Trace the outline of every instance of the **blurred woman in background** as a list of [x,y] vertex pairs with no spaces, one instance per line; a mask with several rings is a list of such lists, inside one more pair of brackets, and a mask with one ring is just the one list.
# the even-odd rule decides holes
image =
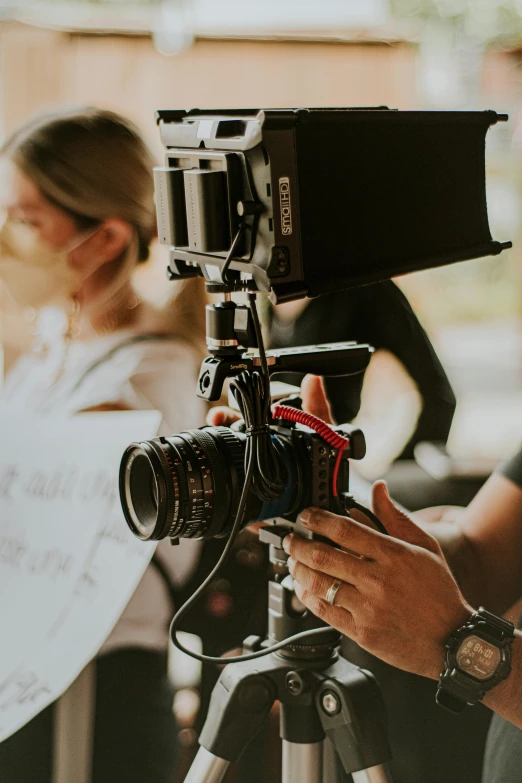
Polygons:
[[[7,169],[6,220],[0,232],[0,277],[15,301],[38,312],[35,350],[22,356],[6,377],[2,400],[25,413],[60,415],[86,411],[157,409],[163,414],[161,434],[204,424],[204,410],[194,391],[204,335],[204,289],[201,279],[180,283],[173,303],[161,312],[138,297],[131,281],[137,265],[147,260],[156,229],[151,155],[133,124],[112,112],[87,108],[48,114],[28,122],[9,138],[1,152]],[[162,569],[150,565],[96,661],[96,698],[92,776],[94,783],[123,782],[172,783],[175,737],[171,690],[167,674],[167,627],[173,613],[164,569],[172,569],[179,584],[194,565],[197,552],[185,540],[176,553],[168,546]],[[1,779],[12,783],[50,783],[53,773],[52,745],[56,705],[52,705],[0,745]],[[162,544],[154,557],[162,559]]]

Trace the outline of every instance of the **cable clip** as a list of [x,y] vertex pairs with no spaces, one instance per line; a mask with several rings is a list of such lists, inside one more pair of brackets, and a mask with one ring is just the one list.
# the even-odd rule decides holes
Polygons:
[[245,431],[247,436],[250,437],[257,435],[265,434],[269,434],[270,428],[268,424],[261,425],[255,426],[254,425],[247,427]]

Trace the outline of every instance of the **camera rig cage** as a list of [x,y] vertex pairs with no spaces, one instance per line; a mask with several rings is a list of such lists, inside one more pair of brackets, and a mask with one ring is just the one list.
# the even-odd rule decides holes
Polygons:
[[485,137],[490,126],[508,117],[493,111],[455,112],[400,111],[381,108],[170,110],[156,112],[162,142],[166,149],[166,166],[154,169],[159,241],[170,247],[170,274],[173,279],[202,274],[209,283],[226,283],[228,290],[248,289],[269,292],[276,303],[383,280],[400,274],[501,252],[512,243],[493,241],[488,224],[485,183]]

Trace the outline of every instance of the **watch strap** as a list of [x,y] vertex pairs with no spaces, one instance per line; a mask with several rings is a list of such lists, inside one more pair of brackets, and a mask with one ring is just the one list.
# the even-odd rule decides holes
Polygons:
[[445,690],[444,687],[439,684],[436,694],[436,702],[439,706],[443,707],[453,713],[457,714],[462,713],[467,706],[469,706],[469,702],[458,697],[448,690]]
[[515,627],[513,623],[501,617],[496,616],[481,606],[480,609],[472,615],[468,624],[473,623],[473,630],[477,630],[491,638],[495,642],[501,645],[506,641],[510,641],[514,638]]
[[467,705],[471,706],[482,700],[485,694],[485,689],[477,687],[478,683],[455,668],[451,669],[447,668],[440,677],[436,694],[436,702],[441,706],[445,707],[451,711],[461,713]]

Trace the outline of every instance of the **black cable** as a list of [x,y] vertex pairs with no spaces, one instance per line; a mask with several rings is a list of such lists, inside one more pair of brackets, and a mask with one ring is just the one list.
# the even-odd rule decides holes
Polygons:
[[245,223],[241,222],[240,225],[226,258],[221,271],[221,277],[224,284],[234,289],[235,282],[229,279],[228,274],[230,265],[233,260],[236,249],[242,237],[246,227]]
[[266,393],[263,379],[259,372],[255,371],[241,374],[230,382],[230,388],[236,399],[244,421],[247,436],[245,456],[245,464],[252,458],[255,467],[253,472],[251,490],[263,501],[269,501],[280,497],[284,491],[288,480],[286,468],[274,443],[266,417],[264,400]]
[[218,657],[201,655],[190,650],[184,647],[177,637],[177,630],[181,620],[192,606],[193,606],[210,583],[225,561],[233,545],[242,523],[245,512],[247,499],[254,466],[252,462],[246,465],[245,480],[238,507],[235,520],[227,543],[217,563],[202,583],[193,594],[176,613],[173,618],[170,627],[170,634],[173,644],[183,652],[194,658],[203,662],[222,663],[223,659]]
[[376,515],[369,509],[357,501],[351,496],[345,499],[345,509],[348,513],[351,508],[354,508],[362,513],[371,520],[379,532],[385,535],[389,535],[385,527]]
[[257,309],[256,294],[249,292],[248,298],[254,326],[261,364],[261,368],[265,386],[265,406],[266,422],[271,422],[270,409],[270,379],[262,334],[261,326]]
[[248,294],[249,302],[259,353],[261,367],[259,371],[244,372],[230,381],[230,388],[238,403],[245,425],[247,436],[245,464],[252,458],[254,462],[254,471],[252,481],[252,490],[261,501],[271,501],[281,496],[285,489],[288,481],[287,471],[279,451],[273,440],[269,425],[271,419],[270,410],[270,381],[260,322],[257,311],[255,294]]
[[245,481],[234,523],[231,533],[224,550],[216,565],[194,593],[175,614],[170,626],[170,636],[175,647],[191,657],[203,663],[215,663],[219,664],[240,662],[252,660],[262,657],[285,647],[289,644],[302,640],[311,635],[330,633],[332,628],[328,627],[307,630],[294,635],[262,650],[244,655],[224,658],[196,653],[185,647],[179,640],[177,636],[177,631],[181,620],[198,599],[220,569],[228,556],[241,526],[245,512],[247,497],[250,489],[254,465],[251,456],[245,470]]

